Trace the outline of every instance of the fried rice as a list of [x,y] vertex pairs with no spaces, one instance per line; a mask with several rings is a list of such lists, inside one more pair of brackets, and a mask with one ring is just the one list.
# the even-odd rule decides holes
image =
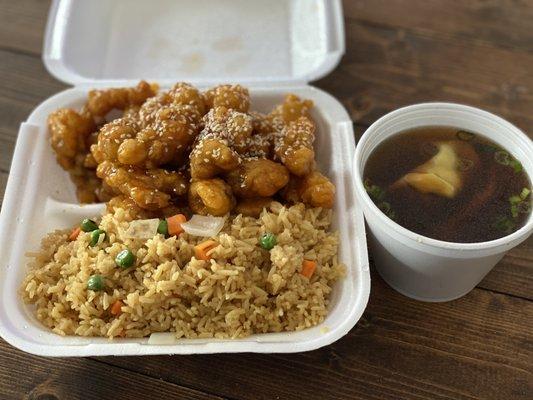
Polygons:
[[[287,207],[274,202],[258,218],[235,216],[228,218],[222,231],[213,238],[218,244],[210,253],[211,259],[206,261],[194,258],[194,246],[207,239],[184,233],[166,238],[159,233],[149,240],[129,238],[124,234],[132,220],[127,210],[119,209],[102,217],[99,227],[107,232],[106,240],[94,247],[89,246],[90,234],[82,232],[74,241],[68,241],[69,231],[55,231],[42,240],[41,252],[31,254],[28,273],[21,287],[23,300],[32,305],[39,321],[60,335],[123,337],[145,337],[156,332],[174,332],[177,338],[237,338],[260,333],[301,330],[321,323],[327,315],[329,298],[334,282],[344,274],[345,266],[337,260],[338,234],[330,232],[332,211],[320,208],[307,208],[302,204]],[[127,247],[132,251],[137,261],[134,267],[123,269],[116,265],[115,256]],[[269,252],[259,245],[259,237],[267,231],[276,235],[277,243]],[[104,277],[105,289],[100,292],[87,289],[87,281],[94,273]],[[316,261],[317,268],[310,280],[301,273],[303,259]],[[122,305],[119,313],[111,313],[111,307],[119,299]]]

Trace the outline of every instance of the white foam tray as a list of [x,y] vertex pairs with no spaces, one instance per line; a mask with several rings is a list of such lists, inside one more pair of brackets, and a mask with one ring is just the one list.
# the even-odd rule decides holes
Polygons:
[[287,91],[315,101],[313,116],[318,126],[316,145],[318,163],[321,170],[329,176],[337,187],[333,228],[339,230],[341,241],[339,258],[347,265],[347,276],[336,284],[332,293],[329,314],[321,325],[298,332],[261,334],[238,340],[184,339],[169,345],[150,345],[147,339],[125,339],[87,338],[56,335],[40,324],[33,315],[31,307],[24,305],[19,296],[18,290],[26,272],[26,252],[38,250],[41,237],[51,230],[71,227],[85,217],[96,217],[103,209],[103,205],[77,205],[73,186],[67,174],[57,164],[47,139],[46,118],[50,112],[60,107],[80,107],[86,97],[86,90],[75,88],[59,93],[41,104],[21,126],[0,218],[0,336],[16,347],[34,354],[56,356],[175,354],[237,352],[297,352],[315,349],[333,342],[347,333],[359,319],[365,309],[369,294],[370,282],[363,216],[354,194],[351,162],[355,147],[351,120],[338,101],[326,93],[310,86],[277,88],[252,88],[251,92],[253,109],[267,111],[280,102]]
[[[355,197],[351,164],[355,149],[352,122],[342,105],[330,95],[306,84],[308,80],[325,75],[337,64],[344,50],[342,11],[339,0],[276,0],[241,0],[220,2],[212,0],[155,0],[148,2],[129,0],[96,0],[90,4],[74,0],[56,0],[52,3],[46,35],[43,58],[48,70],[57,77],[76,86],[51,97],[38,106],[20,128],[0,217],[0,335],[12,345],[30,353],[49,356],[84,356],[256,352],[260,353],[308,351],[330,344],[347,333],[361,317],[369,298],[370,280],[363,214]],[[26,251],[37,251],[42,237],[51,230],[70,227],[86,217],[96,217],[103,211],[103,205],[78,205],[69,175],[58,166],[49,144],[46,120],[48,114],[59,107],[80,108],[84,103],[89,87],[132,85],[141,77],[168,84],[185,79],[205,88],[208,84],[224,82],[242,82],[251,88],[252,109],[267,112],[289,92],[314,100],[313,116],[318,126],[315,148],[320,169],[329,176],[337,187],[333,228],[339,230],[341,239],[339,259],[347,265],[347,277],[336,283],[332,293],[328,316],[321,325],[298,332],[260,334],[237,340],[182,339],[166,345],[148,343],[148,339],[122,339],[90,338],[56,335],[39,323],[33,315],[31,307],[23,304],[18,292],[26,270]],[[188,69],[180,63],[184,56],[175,56],[191,50],[211,62]],[[239,57],[249,60],[237,68],[221,68]],[[224,26],[218,24],[217,12],[224,13]],[[144,51],[155,51],[147,64]],[[140,20],[144,29],[144,35],[137,35]],[[270,20],[266,15],[269,11],[275,14]],[[128,47],[134,38],[135,46]],[[98,37],[103,32],[109,36]]]

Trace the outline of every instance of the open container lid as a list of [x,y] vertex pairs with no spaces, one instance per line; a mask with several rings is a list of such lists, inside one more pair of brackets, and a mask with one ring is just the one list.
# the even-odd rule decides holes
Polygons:
[[336,67],[344,51],[344,28],[340,0],[151,0],[96,0],[88,2],[76,0],[53,0],[45,36],[43,59],[48,71],[61,81],[75,85],[125,82],[146,79],[165,84],[180,80],[202,85],[229,81],[249,84],[256,83],[303,83],[323,77]]

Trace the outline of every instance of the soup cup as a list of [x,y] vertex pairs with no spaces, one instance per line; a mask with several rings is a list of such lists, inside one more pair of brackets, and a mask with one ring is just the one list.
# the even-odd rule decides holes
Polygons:
[[441,241],[420,235],[401,226],[386,216],[373,202],[365,190],[363,183],[363,174],[365,165],[370,155],[379,144],[388,138],[402,131],[423,126],[450,126],[478,133],[499,144],[521,162],[529,178],[533,179],[533,143],[521,130],[498,116],[470,106],[448,103],[422,103],[398,109],[382,117],[368,128],[358,143],[353,164],[356,194],[362,207],[369,230],[369,244],[376,268],[384,280],[397,291],[407,296],[418,300],[436,302],[448,301],[461,297],[473,289],[504,255],[508,251],[528,238],[533,231],[533,216],[531,215],[524,226],[507,236],[494,240],[475,243],[458,243]]

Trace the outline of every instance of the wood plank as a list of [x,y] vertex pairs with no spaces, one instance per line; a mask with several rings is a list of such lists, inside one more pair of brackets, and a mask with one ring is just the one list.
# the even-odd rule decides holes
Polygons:
[[0,171],[0,207],[2,203],[5,191],[5,188],[7,184],[8,174]]
[[[105,358],[105,362],[131,370],[201,390],[208,388],[219,394],[237,399],[270,399],[278,397],[285,399],[400,399],[530,399],[533,395],[533,346],[530,321],[533,317],[533,302],[476,289],[462,299],[453,302],[437,304],[424,303],[411,300],[393,291],[375,274],[373,274],[372,294],[364,317],[346,337],[328,347],[307,353],[280,355],[253,355],[249,354],[208,356],[146,357],[141,363],[134,359],[125,357]],[[232,371],[229,379],[219,379],[221,371]]]
[[509,252],[485,278],[478,286],[486,289],[510,294],[528,299],[533,301],[533,236],[532,236],[519,246]]
[[47,17],[50,1],[48,0],[26,0],[22,1],[0,0],[0,48],[5,48],[37,54],[41,54],[43,35]]
[[339,67],[332,73],[315,84],[339,98],[347,108],[355,122],[369,125],[385,113],[402,106],[425,101],[448,101],[469,104],[483,108],[501,115],[533,135],[533,118],[530,111],[533,107],[533,52],[504,49],[444,38],[424,36],[410,31],[391,29],[363,24],[358,21],[346,19],[347,51]]
[[[14,128],[7,130],[0,128],[0,172],[9,172],[10,167],[15,146],[17,131],[19,130]],[[0,106],[0,116],[4,113],[5,109]]]
[[0,82],[0,171],[9,171],[12,155],[20,123],[27,119],[32,110],[41,102],[50,96],[64,89],[66,85],[58,82],[48,74],[43,65],[40,57],[24,54],[14,53],[0,49],[0,74],[3,78]]
[[397,29],[405,29],[424,34],[446,35],[458,41],[472,41],[477,43],[495,45],[507,48],[516,48],[531,51],[533,44],[533,32],[530,27],[533,19],[533,0],[519,1],[512,0],[484,1],[408,0],[402,0],[350,0],[344,2],[344,12],[346,16],[358,21],[370,23]]
[[33,107],[48,97],[62,90],[68,86],[56,80],[47,72],[40,57],[32,55],[16,53],[4,50],[0,50],[0,58],[2,61],[0,64],[0,73],[3,78],[0,83],[0,91],[2,99],[32,105]]
[[118,368],[87,358],[43,358],[24,353],[12,347],[0,339],[0,399],[5,400],[25,399],[32,400],[56,400],[79,399],[93,400],[111,399],[116,400],[147,399],[155,398],[160,399],[176,399],[221,400],[222,398],[135,373]]

